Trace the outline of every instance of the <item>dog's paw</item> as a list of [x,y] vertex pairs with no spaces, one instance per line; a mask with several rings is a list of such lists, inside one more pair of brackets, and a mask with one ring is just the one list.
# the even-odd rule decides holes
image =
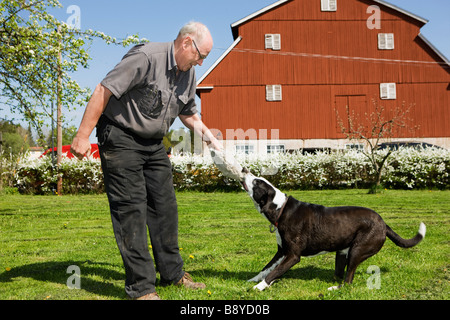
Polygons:
[[329,291],[337,290],[340,289],[341,286],[331,286],[333,287],[329,287],[328,290]]
[[265,282],[265,280],[262,280],[261,282],[253,287],[254,290],[258,289],[259,291],[263,291],[265,289],[270,286],[270,285]]

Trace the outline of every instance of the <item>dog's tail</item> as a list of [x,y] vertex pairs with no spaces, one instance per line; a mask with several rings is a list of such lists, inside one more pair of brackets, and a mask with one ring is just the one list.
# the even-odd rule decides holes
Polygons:
[[401,237],[396,233],[387,225],[386,224],[387,230],[387,237],[392,241],[398,246],[404,248],[409,248],[414,246],[424,239],[426,232],[426,227],[424,223],[421,223],[419,227],[418,234],[417,232],[416,236],[410,239],[404,239]]

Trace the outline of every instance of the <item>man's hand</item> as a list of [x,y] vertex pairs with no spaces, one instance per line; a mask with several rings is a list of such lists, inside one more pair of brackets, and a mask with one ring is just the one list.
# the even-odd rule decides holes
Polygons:
[[71,153],[75,156],[80,160],[85,156],[89,157],[91,152],[91,145],[89,139],[90,138],[79,138],[77,135],[73,140],[72,144],[71,145]]
[[79,159],[81,160],[84,156],[89,156],[91,152],[91,145],[89,140],[89,136],[93,130],[97,123],[109,100],[112,95],[111,91],[102,85],[98,84],[87,106],[84,114],[78,131],[71,145],[71,153]]
[[207,141],[206,143],[208,147],[208,148],[217,150],[218,151],[223,151],[223,146],[221,142],[215,138],[214,137],[210,140],[212,141]]

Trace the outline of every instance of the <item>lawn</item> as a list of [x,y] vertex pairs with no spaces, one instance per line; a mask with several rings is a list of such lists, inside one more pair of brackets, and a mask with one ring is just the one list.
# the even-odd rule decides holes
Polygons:
[[[414,236],[422,220],[427,226],[427,234],[424,241],[412,249],[401,249],[388,240],[380,252],[363,263],[357,270],[353,284],[336,291],[327,291],[328,287],[333,286],[334,257],[332,253],[302,260],[269,288],[262,292],[252,290],[254,283],[247,282],[271,259],[276,250],[276,235],[269,233],[269,224],[255,209],[251,200],[244,192],[232,193],[213,193],[181,192],[177,194],[179,209],[179,243],[186,270],[197,280],[208,284],[205,290],[192,291],[172,286],[156,288],[162,299],[185,300],[217,300],[240,299],[250,300],[351,299],[450,299],[450,264],[449,253],[450,191],[408,191],[388,190],[376,195],[369,195],[366,190],[348,190],[300,191],[287,192],[300,200],[331,206],[344,205],[366,206],[375,209],[395,231],[405,238]],[[66,300],[125,299],[123,265],[113,236],[106,195],[70,196],[42,196],[0,195],[0,300]],[[381,281],[378,289],[370,289],[368,285],[374,275],[367,272],[370,266],[376,266]],[[76,285],[73,274],[66,272],[71,265],[80,269],[80,289],[69,289],[67,283]]]

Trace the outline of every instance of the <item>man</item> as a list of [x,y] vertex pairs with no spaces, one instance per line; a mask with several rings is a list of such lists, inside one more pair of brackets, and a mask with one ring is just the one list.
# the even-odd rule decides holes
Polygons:
[[161,140],[177,116],[190,129],[200,135],[213,148],[221,150],[221,146],[197,115],[195,100],[196,82],[194,66],[201,65],[211,50],[213,43],[209,30],[201,23],[191,22],[182,27],[175,41],[167,43],[151,43],[138,45],[132,48],[96,88],[87,106],[78,131],[71,145],[71,152],[80,159],[90,152],[89,136],[96,125],[106,191],[108,197],[115,236],[124,263],[126,275],[125,290],[131,299],[160,300],[155,290],[156,272],[147,244],[147,226],[150,235],[154,259],[161,278],[161,283],[182,285],[194,289],[206,287],[201,283],[195,283],[189,275],[182,270],[183,264],[178,245],[178,211],[172,179],[171,164]]

